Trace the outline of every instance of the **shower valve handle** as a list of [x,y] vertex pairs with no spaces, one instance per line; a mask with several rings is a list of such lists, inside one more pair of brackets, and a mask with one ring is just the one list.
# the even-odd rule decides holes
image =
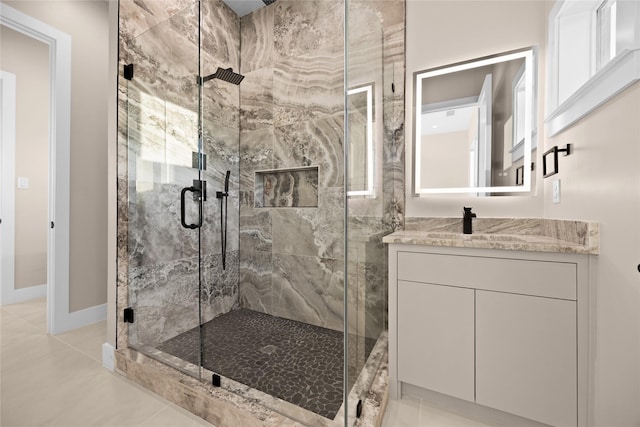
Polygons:
[[185,218],[186,214],[185,213],[185,197],[187,192],[191,192],[198,195],[202,192],[198,188],[191,186],[193,187],[186,187],[182,189],[181,194],[181,223],[183,227],[189,229],[194,229],[202,227],[202,203],[200,198],[198,198],[198,205],[199,219],[198,224],[187,224]]

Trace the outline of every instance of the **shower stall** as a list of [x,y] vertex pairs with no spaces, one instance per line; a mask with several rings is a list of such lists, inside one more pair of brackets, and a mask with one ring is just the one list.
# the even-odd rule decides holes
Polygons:
[[[120,45],[118,179],[118,350],[152,359],[185,376],[264,407],[291,420],[308,425],[354,425],[373,381],[385,364],[387,279],[386,252],[381,237],[402,226],[404,83],[404,1],[302,0],[266,1],[263,7],[241,16],[223,0],[120,1]],[[224,423],[213,414],[208,420]]]

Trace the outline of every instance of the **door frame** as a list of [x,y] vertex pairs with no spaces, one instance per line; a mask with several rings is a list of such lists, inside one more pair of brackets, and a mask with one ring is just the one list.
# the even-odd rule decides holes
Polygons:
[[70,180],[70,122],[71,76],[71,36],[52,27],[7,5],[0,3],[0,24],[49,45],[50,110],[49,127],[49,195],[48,206],[49,220],[54,226],[49,228],[47,250],[47,331],[52,334],[60,333],[73,328],[73,323],[69,311],[69,290]]

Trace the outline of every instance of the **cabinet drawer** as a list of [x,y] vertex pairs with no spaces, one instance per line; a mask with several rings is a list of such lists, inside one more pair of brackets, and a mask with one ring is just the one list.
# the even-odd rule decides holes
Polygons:
[[576,300],[577,267],[575,263],[570,263],[471,256],[464,256],[407,252],[398,252],[398,279],[409,281],[463,287],[486,290],[555,298]]

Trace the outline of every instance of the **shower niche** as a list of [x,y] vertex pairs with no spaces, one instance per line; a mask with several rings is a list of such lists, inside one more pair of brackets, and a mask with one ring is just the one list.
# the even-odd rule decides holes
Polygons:
[[318,207],[318,167],[302,167],[293,169],[277,170],[255,171],[255,207],[259,208],[264,207]]
[[[404,84],[397,69],[401,52],[385,50],[385,42],[396,47],[405,35],[401,2],[304,1],[278,0],[240,17],[221,0],[150,2],[120,0],[120,47],[118,175],[118,310],[116,366],[121,373],[217,425],[280,425],[294,422],[311,426],[366,425],[362,414],[374,419],[383,413],[375,397],[383,396],[386,361],[386,256],[381,238],[395,227],[388,208],[403,197],[402,185],[394,179],[393,153],[380,152],[375,179],[381,192],[353,200],[347,197],[350,117],[346,89],[368,81],[377,92],[372,137],[381,148],[387,135],[397,135],[402,102],[390,88]],[[124,308],[132,309],[134,322],[124,322]],[[124,66],[132,64],[135,71],[124,76]]]

